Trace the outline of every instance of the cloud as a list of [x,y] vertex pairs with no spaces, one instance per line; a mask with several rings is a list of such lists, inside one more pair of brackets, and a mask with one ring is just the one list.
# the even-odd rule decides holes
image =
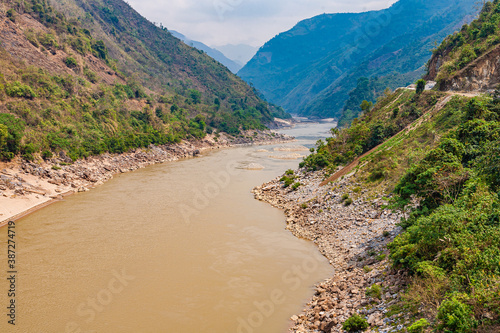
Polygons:
[[129,4],[151,21],[161,23],[169,29],[179,31],[193,40],[197,40],[209,45],[240,44],[240,43],[260,46],[279,33],[288,30],[301,20],[324,13],[351,12],[356,12],[386,8],[397,0],[374,0],[370,1],[360,0],[167,0],[128,0]]

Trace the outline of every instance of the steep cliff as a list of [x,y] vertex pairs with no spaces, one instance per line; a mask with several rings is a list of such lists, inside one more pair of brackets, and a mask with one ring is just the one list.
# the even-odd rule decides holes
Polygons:
[[425,78],[437,81],[439,89],[443,90],[466,91],[479,91],[486,92],[494,90],[500,82],[500,39],[499,35],[500,5],[498,1],[486,3],[478,18],[468,25],[464,25],[460,31],[446,38],[434,52],[428,64],[428,72]]

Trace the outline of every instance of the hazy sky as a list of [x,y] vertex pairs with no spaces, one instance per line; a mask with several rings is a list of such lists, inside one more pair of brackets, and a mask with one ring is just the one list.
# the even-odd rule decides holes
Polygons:
[[359,0],[128,0],[129,4],[140,13],[151,21],[161,23],[169,29],[178,31],[192,39],[200,41],[210,46],[241,43],[256,46],[260,46],[279,33],[290,29],[300,20],[324,13],[351,12],[356,12],[386,8],[397,0],[373,0],[369,1]]

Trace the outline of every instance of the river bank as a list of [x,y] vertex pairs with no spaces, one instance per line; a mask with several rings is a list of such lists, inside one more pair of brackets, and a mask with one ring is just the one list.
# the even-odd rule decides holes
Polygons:
[[301,314],[292,316],[292,325],[291,332],[343,332],[342,323],[356,312],[366,318],[371,327],[367,331],[388,332],[402,331],[409,318],[397,313],[397,305],[400,300],[400,292],[406,284],[407,276],[403,272],[393,271],[387,259],[388,253],[385,246],[402,230],[396,224],[401,220],[401,214],[385,208],[387,197],[382,193],[376,193],[365,190],[353,180],[352,173],[324,186],[319,185],[326,179],[323,172],[307,172],[300,168],[294,175],[295,181],[302,184],[294,191],[291,186],[286,188],[279,177],[253,190],[256,199],[267,202],[273,206],[284,210],[287,218],[287,228],[297,237],[313,241],[335,270],[335,274],[330,278],[317,285],[315,294]]
[[18,219],[63,198],[68,195],[79,192],[84,192],[103,183],[112,178],[115,174],[133,171],[150,165],[174,161],[199,155],[204,151],[232,147],[240,145],[255,145],[272,144],[290,141],[294,139],[272,131],[252,131],[244,132],[239,138],[223,134],[209,135],[202,140],[189,142],[185,141],[180,143],[161,146],[151,146],[146,149],[142,148],[121,154],[106,154],[89,157],[83,160],[73,161],[63,153],[56,157],[46,160],[39,160],[32,162],[24,161],[19,157],[8,163],[0,163],[0,227],[4,226],[8,221]]

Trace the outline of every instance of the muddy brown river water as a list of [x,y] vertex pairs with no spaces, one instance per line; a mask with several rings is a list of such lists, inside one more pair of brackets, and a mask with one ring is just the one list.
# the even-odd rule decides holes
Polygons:
[[[7,262],[8,227],[0,229],[0,306],[0,332],[129,332],[218,333],[287,332],[289,316],[300,312],[304,304],[313,293],[313,285],[331,275],[333,270],[311,242],[295,238],[286,228],[283,212],[253,198],[251,189],[282,174],[286,169],[296,168],[300,160],[280,159],[275,157],[292,154],[275,145],[232,148],[208,153],[202,157],[154,166],[131,173],[119,175],[105,184],[86,193],[77,194],[17,221],[15,228],[16,256],[15,297],[8,297],[10,286]],[[332,124],[306,124],[285,132],[298,137],[299,141],[284,146],[302,144],[311,147],[318,138],[326,137]],[[8,324],[9,301],[15,299],[15,326]],[[305,156],[307,151],[294,152]],[[265,169],[255,168],[256,163]]]

